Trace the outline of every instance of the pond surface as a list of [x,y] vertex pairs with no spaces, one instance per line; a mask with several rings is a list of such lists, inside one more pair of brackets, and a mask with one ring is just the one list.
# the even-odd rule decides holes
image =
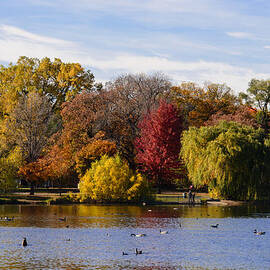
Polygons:
[[[270,207],[240,206],[235,207],[212,206],[96,206],[88,205],[52,206],[6,205],[0,207],[0,217],[15,217],[10,221],[0,218],[0,269],[270,269]],[[260,231],[266,231],[266,235],[256,235],[252,232],[255,228]],[[27,238],[28,246],[22,248],[21,244],[23,237]],[[129,235],[143,233],[146,237],[134,237]],[[135,255],[135,248],[142,251],[142,254]],[[169,234],[160,234],[160,230],[167,230]],[[218,228],[211,228],[212,224],[219,224]],[[123,251],[129,255],[122,255]]]

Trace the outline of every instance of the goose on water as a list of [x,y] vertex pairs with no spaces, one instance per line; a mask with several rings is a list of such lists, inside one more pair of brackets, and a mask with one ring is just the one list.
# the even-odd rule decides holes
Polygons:
[[145,234],[136,234],[133,233],[129,236],[139,237],[143,237],[147,235]]
[[136,255],[141,254],[142,254],[142,250],[138,250],[137,248],[135,249]]
[[22,246],[26,247],[27,245],[27,241],[25,237],[24,237],[22,242]]
[[262,232],[260,232],[255,229],[254,232],[254,234],[259,235],[263,235],[267,232],[260,231]]
[[168,234],[168,231],[162,231],[160,228],[160,234]]
[[212,228],[218,228],[219,224],[215,224],[217,225],[211,225]]

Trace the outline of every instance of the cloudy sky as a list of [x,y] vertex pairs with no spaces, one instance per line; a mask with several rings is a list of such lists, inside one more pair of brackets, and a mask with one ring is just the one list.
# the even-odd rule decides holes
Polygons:
[[176,85],[182,81],[193,81],[201,84],[206,81],[218,83],[227,83],[236,93],[247,89],[248,83],[252,78],[265,79],[270,78],[270,1],[266,0],[115,0],[0,0],[0,63],[6,65],[10,62],[15,63],[19,56],[60,58],[66,62],[78,62],[94,73],[97,81],[105,81],[110,80],[123,73],[132,73],[161,71],[170,76]]

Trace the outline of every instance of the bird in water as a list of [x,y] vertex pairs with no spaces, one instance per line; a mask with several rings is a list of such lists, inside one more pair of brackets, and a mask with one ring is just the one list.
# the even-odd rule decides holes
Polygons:
[[62,217],[64,218],[60,217],[59,220],[62,221],[66,221],[66,217]]
[[218,228],[219,224],[215,224],[217,225],[211,225],[212,228]]
[[160,234],[168,234],[168,231],[162,231],[160,228]]
[[22,242],[22,246],[26,247],[28,245],[27,242],[26,238],[24,237]]
[[128,255],[128,253],[124,252],[122,252],[122,255]]
[[129,236],[139,237],[143,237],[147,235],[145,234],[136,234],[133,233]]
[[254,230],[254,234],[259,235],[263,235],[267,232],[261,232],[263,231],[260,232],[255,229]]
[[137,248],[135,249],[136,255],[141,254],[142,254],[142,250],[138,250]]

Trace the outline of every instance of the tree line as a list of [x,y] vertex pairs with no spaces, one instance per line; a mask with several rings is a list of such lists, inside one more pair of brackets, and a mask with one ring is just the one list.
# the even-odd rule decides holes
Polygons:
[[191,182],[196,188],[207,187],[213,196],[236,199],[256,199],[267,196],[269,164],[269,119],[268,107],[270,100],[270,80],[251,80],[247,91],[236,96],[227,85],[210,83],[200,86],[192,82],[184,82],[177,86],[173,85],[168,77],[161,73],[148,74],[124,74],[104,84],[96,83],[92,72],[83,68],[79,63],[65,63],[58,59],[51,60],[47,58],[40,59],[24,57],[20,57],[16,63],[0,67],[0,187],[3,192],[15,188],[19,179],[30,185],[33,193],[35,185],[49,182],[59,186],[79,186],[83,199],[88,198],[99,201],[129,201],[140,200],[151,193],[151,188],[155,187],[160,192],[164,186],[185,187]]

